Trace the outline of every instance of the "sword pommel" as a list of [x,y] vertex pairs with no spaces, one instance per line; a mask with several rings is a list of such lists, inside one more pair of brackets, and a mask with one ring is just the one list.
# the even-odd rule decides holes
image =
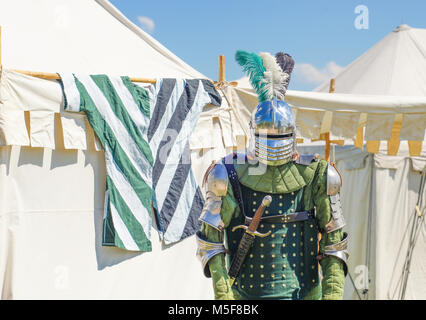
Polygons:
[[266,207],[270,207],[268,206],[270,205],[272,201],[272,197],[269,195],[268,195],[264,197],[262,201],[262,205]]

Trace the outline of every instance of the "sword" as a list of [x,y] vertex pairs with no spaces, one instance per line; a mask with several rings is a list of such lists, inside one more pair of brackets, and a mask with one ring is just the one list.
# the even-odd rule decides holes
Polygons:
[[262,216],[266,207],[270,205],[272,198],[269,194],[263,198],[261,205],[258,208],[254,215],[252,220],[249,226],[243,225],[239,225],[233,228],[232,231],[233,232],[237,229],[242,228],[246,230],[242,237],[235,255],[232,261],[228,273],[229,278],[230,276],[231,286],[232,286],[235,280],[238,275],[245,258],[253,243],[256,236],[265,237],[271,233],[271,230],[264,234],[258,232],[257,229]]

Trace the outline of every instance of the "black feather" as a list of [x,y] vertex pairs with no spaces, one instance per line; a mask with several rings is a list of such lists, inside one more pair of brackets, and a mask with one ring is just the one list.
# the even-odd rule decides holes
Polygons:
[[293,71],[294,66],[295,62],[294,60],[289,54],[281,52],[276,53],[276,60],[279,65],[285,74],[286,72],[289,76],[285,84],[286,89],[287,89],[290,81],[292,71]]

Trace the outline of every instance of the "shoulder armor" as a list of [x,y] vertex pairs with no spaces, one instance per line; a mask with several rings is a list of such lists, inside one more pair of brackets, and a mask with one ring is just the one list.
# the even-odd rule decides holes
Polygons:
[[327,194],[331,196],[336,195],[340,190],[340,188],[342,184],[342,180],[340,175],[336,168],[332,165],[328,164],[327,167]]
[[326,224],[325,229],[326,232],[329,233],[342,228],[346,225],[343,215],[341,206],[340,197],[339,193],[336,194],[331,196],[329,196],[330,201],[331,213],[331,217],[330,221]]
[[206,172],[207,177],[206,178],[206,191],[211,192],[216,196],[222,197],[226,195],[227,191],[228,183],[229,180],[228,175],[226,168],[222,162],[216,162],[211,169]]
[[295,162],[297,164],[308,166],[309,165],[314,161],[318,161],[319,154],[315,154],[313,155],[299,155],[299,156]]
[[228,185],[228,180],[229,180],[226,168],[223,163],[219,162],[217,163],[213,163],[208,169],[205,175],[204,179],[206,190],[206,200],[202,211],[199,220],[207,224],[220,231],[223,231],[224,227],[224,223],[222,220],[221,215],[222,197],[226,196]]

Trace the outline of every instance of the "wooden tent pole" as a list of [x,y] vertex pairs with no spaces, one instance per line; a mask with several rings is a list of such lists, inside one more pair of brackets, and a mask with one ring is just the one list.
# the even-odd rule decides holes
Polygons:
[[225,57],[224,55],[220,55],[219,58],[219,70],[218,81],[221,82],[225,81]]
[[[32,71],[20,70],[12,70],[15,72],[43,79],[50,80],[60,80],[60,76],[58,74],[54,73],[36,72]],[[129,79],[133,82],[138,82],[155,84],[156,83],[156,79],[144,78],[131,78]]]
[[[324,134],[325,146],[325,150],[324,152],[326,161],[330,162],[330,143],[331,145],[330,137],[330,133],[328,132]],[[330,80],[329,93],[334,93],[335,89],[335,78],[333,78]]]

